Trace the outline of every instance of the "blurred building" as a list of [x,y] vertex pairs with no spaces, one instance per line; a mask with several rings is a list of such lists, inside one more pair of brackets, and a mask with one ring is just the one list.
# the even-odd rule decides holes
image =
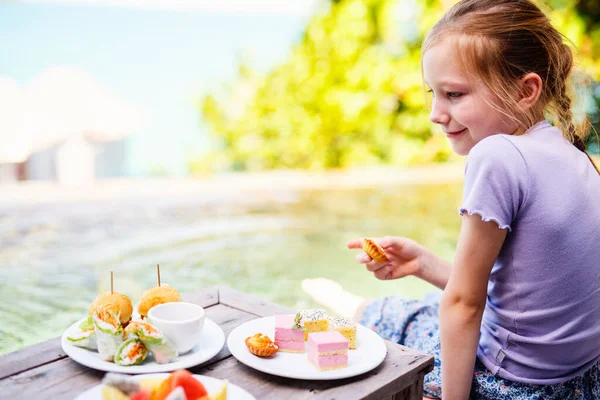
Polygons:
[[20,180],[53,180],[67,184],[85,183],[100,178],[125,175],[126,153],[125,138],[141,126],[142,116],[138,106],[121,99],[119,95],[93,78],[87,71],[78,68],[54,67],[43,71],[40,75],[23,87],[8,79],[0,80],[0,88],[8,89],[0,93],[0,109],[7,110],[0,122],[0,182]]
[[[54,180],[65,183],[75,183],[110,177],[123,176],[125,172],[126,155],[125,150],[125,139],[103,143],[94,143],[84,139],[63,143],[35,153],[30,156],[27,161],[23,163],[21,176],[16,175],[13,166],[13,179],[46,180]],[[7,176],[5,180],[11,178]]]

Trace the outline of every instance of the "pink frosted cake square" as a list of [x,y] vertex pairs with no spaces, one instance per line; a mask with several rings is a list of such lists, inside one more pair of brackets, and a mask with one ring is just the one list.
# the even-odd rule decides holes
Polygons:
[[304,332],[299,329],[292,329],[295,323],[293,315],[279,315],[275,317],[275,329],[274,340],[277,345],[279,345],[279,351],[302,353],[304,352]]
[[310,333],[308,336],[308,360],[316,367],[320,370],[328,370],[348,367],[348,350],[349,346],[348,341],[339,331],[329,331],[325,332]]

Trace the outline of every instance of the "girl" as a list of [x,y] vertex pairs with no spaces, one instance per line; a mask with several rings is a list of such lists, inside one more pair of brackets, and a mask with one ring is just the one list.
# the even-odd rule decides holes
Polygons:
[[[444,290],[440,300],[413,301],[392,297],[365,303],[327,280],[305,281],[302,286],[327,306],[344,315],[347,304],[358,308],[359,321],[386,338],[435,355],[435,370],[425,377],[425,395],[446,400],[474,398],[493,399],[600,399],[600,281],[600,176],[584,148],[585,133],[574,126],[567,83],[572,67],[572,52],[541,10],[528,0],[464,0],[452,7],[427,35],[422,48],[423,77],[433,97],[430,119],[444,130],[456,153],[467,156],[463,201],[459,210],[462,222],[454,263],[448,263],[408,238],[388,237],[378,240],[391,261],[381,265],[362,252],[357,259],[379,279],[395,279],[410,275],[417,276]],[[362,238],[348,242],[350,249],[362,248]],[[550,116],[553,125],[543,117]]]

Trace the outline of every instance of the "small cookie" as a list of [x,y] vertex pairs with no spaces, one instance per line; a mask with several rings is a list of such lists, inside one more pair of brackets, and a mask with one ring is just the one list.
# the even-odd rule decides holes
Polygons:
[[384,251],[379,245],[369,238],[365,238],[363,242],[363,250],[375,261],[379,263],[385,263],[390,261]]
[[270,357],[274,355],[279,349],[279,345],[275,344],[268,336],[258,333],[245,339],[245,343],[250,352],[255,355],[261,357]]

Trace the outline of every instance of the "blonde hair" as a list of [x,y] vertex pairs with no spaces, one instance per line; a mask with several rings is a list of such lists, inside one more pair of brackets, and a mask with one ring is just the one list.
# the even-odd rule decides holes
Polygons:
[[[547,16],[533,2],[526,0],[464,0],[451,7],[429,32],[422,45],[422,55],[437,42],[451,38],[455,41],[457,53],[467,72],[481,80],[495,95],[501,106],[491,105],[516,123],[522,133],[535,124],[546,113],[554,124],[560,128],[564,136],[580,150],[586,152],[585,142],[591,126],[585,118],[582,123],[575,124],[571,110],[573,94],[569,79],[573,68],[573,54],[570,47],[564,43],[564,36],[552,26]],[[527,112],[519,112],[517,104],[521,88],[518,80],[528,73],[537,73],[543,81],[542,91],[536,104]]]

